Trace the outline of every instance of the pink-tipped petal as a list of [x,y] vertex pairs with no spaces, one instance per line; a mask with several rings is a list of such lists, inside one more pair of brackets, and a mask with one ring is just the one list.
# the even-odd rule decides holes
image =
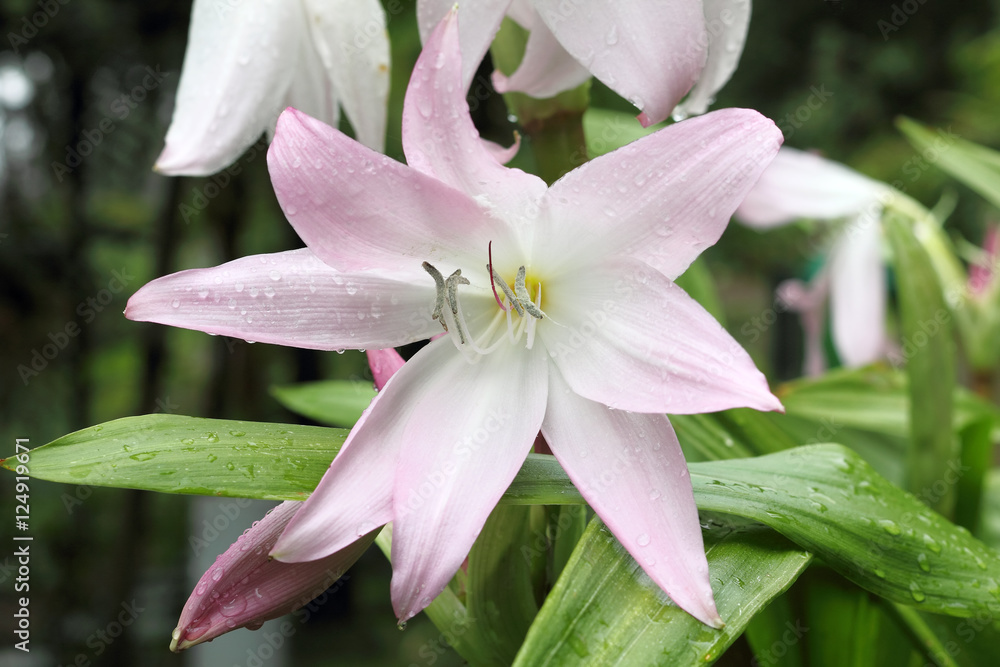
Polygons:
[[308,248],[280,253],[245,257],[217,267],[183,271],[165,276],[146,284],[130,298],[124,315],[131,320],[152,322],[267,343],[322,350],[391,347],[424,339],[441,329],[430,317],[435,297],[433,284],[417,265],[415,273],[395,272],[339,273],[318,259]]
[[404,152],[410,166],[467,194],[511,221],[516,223],[537,211],[537,202],[546,189],[545,183],[538,177],[501,165],[482,142],[471,119],[464,89],[457,85],[460,75],[461,60],[457,12],[451,12],[431,34],[415,66],[404,102],[402,130]]
[[539,329],[546,347],[569,386],[580,395],[613,408],[638,412],[685,414],[710,412],[737,407],[749,407],[761,410],[783,410],[779,401],[770,391],[766,380],[749,356],[709,313],[677,286],[648,265],[635,260],[621,259],[590,268],[587,273],[545,283],[546,312],[555,325]]
[[538,230],[540,252],[548,251],[547,266],[577,260],[579,252],[595,262],[613,252],[624,252],[648,263],[672,279],[680,275],[705,248],[715,243],[726,228],[731,215],[777,152],[782,136],[772,122],[753,110],[725,109],[675,124],[582,165],[554,183],[543,200],[542,216],[548,215],[553,224]]
[[556,38],[540,18],[535,15],[535,20],[529,28],[530,33],[523,58],[517,70],[508,77],[495,70],[492,76],[495,89],[499,92],[519,91],[537,98],[550,98],[561,92],[577,87],[590,78],[590,71],[582,65],[562,47]]
[[[461,55],[462,67],[461,84],[463,92],[469,89],[480,63],[490,46],[501,24],[511,0],[474,0],[476,1],[459,3],[460,9],[459,34],[461,45]],[[435,29],[456,6],[455,0],[417,0],[417,15],[421,41],[426,45]]]
[[[528,455],[543,420],[547,391],[547,367],[543,353],[508,345],[472,364],[456,353],[450,339],[430,344],[435,350],[419,353],[400,372],[401,376],[412,365],[419,365],[423,374],[420,394],[410,396],[406,412],[395,417],[405,426],[405,443],[398,465],[394,492],[392,600],[398,618],[403,622],[425,608],[444,588],[461,565],[492,510]],[[399,390],[392,381],[384,392]]]
[[744,47],[749,26],[751,10],[751,0],[703,0],[708,39],[708,52],[706,64],[698,78],[697,82],[683,102],[674,112],[676,117],[685,117],[704,113],[714,101],[715,94],[726,84],[736,69]]
[[170,645],[171,650],[177,652],[213,639],[236,628],[245,627],[255,629],[268,620],[282,616],[301,607],[324,592],[355,562],[374,540],[378,532],[374,530],[343,549],[325,558],[305,563],[290,564],[268,559],[268,554],[284,528],[301,506],[301,502],[287,501],[271,511],[238,539],[201,578],[184,606]]
[[[280,116],[275,137],[268,152],[268,164],[274,189],[286,217],[313,252],[327,263],[342,271],[375,268],[395,268],[407,256],[418,271],[422,261],[458,261],[460,265],[479,266],[490,238],[504,237],[504,226],[469,197],[439,181],[365,147],[322,122],[289,108]],[[492,159],[488,158],[497,169],[504,169]]]
[[388,381],[396,372],[402,368],[405,362],[396,350],[392,348],[387,349],[367,350],[366,354],[373,375],[375,387],[378,391],[382,390]]
[[832,337],[838,353],[845,366],[854,367],[865,365],[879,359],[886,351],[885,315],[886,311],[886,279],[882,256],[881,225],[876,215],[860,215],[850,224],[831,252],[829,261],[831,321]]
[[498,163],[505,164],[510,161],[516,156],[521,144],[521,137],[519,133],[514,131],[514,142],[511,146],[506,147],[491,141],[483,139],[482,141],[486,149]]
[[542,429],[546,441],[574,484],[597,514],[648,575],[680,607],[705,624],[718,628],[723,625],[715,606],[699,521],[688,470],[676,436],[666,417],[608,410],[605,405],[589,401],[575,394],[554,367],[551,373],[548,406]]
[[[269,123],[277,116],[291,83],[300,53],[297,41],[306,28],[305,16],[300,2],[265,2],[261,0],[247,0],[236,7],[221,7],[213,0],[196,0],[192,9],[190,29],[173,117],[165,139],[165,147],[156,164],[156,170],[169,175],[208,175],[223,169],[259,138]],[[151,85],[158,85],[157,74],[150,73]]]
[[564,48],[596,77],[643,112],[651,124],[665,120],[680,100],[693,86],[706,61],[707,43],[702,0],[631,0],[627,2],[567,2],[563,0],[535,0],[535,6],[540,16]]
[[387,107],[390,81],[389,74],[390,55],[385,13],[379,0],[305,0],[314,49],[318,54],[327,78],[337,93],[359,141],[376,151],[384,151]]
[[864,176],[838,163],[830,161],[813,154],[786,147],[782,148],[736,211],[736,218],[748,226],[763,229],[774,227],[802,218],[833,219],[881,209],[880,199],[888,190],[887,186]]

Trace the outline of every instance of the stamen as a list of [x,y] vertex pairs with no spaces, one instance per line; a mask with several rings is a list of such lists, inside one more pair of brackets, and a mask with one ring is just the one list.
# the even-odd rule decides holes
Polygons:
[[457,289],[458,285],[469,285],[470,281],[461,275],[461,268],[452,273],[445,283],[447,287],[447,297],[452,313],[456,319],[456,327],[458,332],[461,345],[466,342],[462,324],[458,317],[459,310],[459,306],[457,298]]
[[445,332],[448,332],[448,327],[443,315],[443,309],[445,300],[446,284],[442,274],[432,265],[424,260],[421,267],[434,279],[436,287],[436,296],[435,307],[431,318],[440,322]]
[[489,241],[488,246],[488,263],[487,267],[491,278],[491,286],[496,302],[501,309],[506,312],[508,310],[501,301],[497,293],[495,282],[495,278],[496,274],[493,269],[492,264],[492,253],[491,249],[492,245],[492,241]]
[[524,317],[524,310],[518,298],[499,274],[494,270],[491,275],[491,280],[494,282],[499,284],[509,302],[517,312],[519,316]]
[[532,301],[525,284],[526,276],[526,270],[524,266],[520,266],[515,281],[515,292],[520,305],[533,317],[537,319],[542,319],[544,314]]

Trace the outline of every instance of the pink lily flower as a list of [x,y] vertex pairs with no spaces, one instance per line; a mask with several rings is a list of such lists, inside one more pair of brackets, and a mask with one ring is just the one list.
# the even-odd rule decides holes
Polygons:
[[169,175],[210,175],[230,165],[265,132],[273,133],[277,116],[287,105],[294,105],[336,127],[342,105],[360,141],[377,151],[383,150],[389,85],[389,51],[384,12],[379,0],[292,0],[277,2],[246,0],[232,5],[214,0],[194,0],[189,38],[173,118],[154,169]]
[[[518,70],[508,77],[494,71],[493,84],[499,92],[518,91],[543,99],[578,86],[593,75],[640,110],[639,120],[645,127],[663,121],[673,112],[677,118],[704,113],[736,69],[746,39],[751,9],[751,0],[633,0],[629,2],[601,2],[581,0],[481,0],[461,6],[464,19],[460,26],[464,85],[467,90],[505,15],[530,32],[524,58]],[[454,0],[419,0],[416,8],[423,41],[454,5]],[[679,100],[689,93],[686,101],[678,107]]]
[[298,501],[286,501],[269,512],[242,535],[216,562],[201,578],[184,606],[177,626],[172,633],[170,649],[177,652],[211,640],[236,628],[246,627],[252,630],[259,628],[265,621],[282,616],[302,607],[325,591],[355,562],[374,540],[378,532],[374,530],[341,550],[320,559],[301,563],[286,563],[269,558],[269,553],[284,529],[303,504]]
[[978,262],[973,263],[969,266],[967,288],[972,297],[981,300],[991,293],[997,285],[996,275],[998,264],[1000,264],[1000,225],[994,224],[989,224],[984,237],[982,249],[983,253]]
[[679,443],[664,413],[696,413],[743,406],[766,410],[782,409],[748,355],[706,311],[671,281],[723,233],[731,214],[776,152],[782,136],[773,123],[753,111],[728,109],[679,123],[583,165],[549,187],[539,178],[501,165],[481,142],[471,120],[461,81],[457,19],[453,11],[431,35],[413,73],[404,103],[403,140],[407,166],[373,152],[326,125],[291,108],[282,115],[268,156],[273,185],[288,219],[308,248],[245,258],[214,268],[184,271],[149,282],[129,300],[126,317],[273,343],[320,349],[393,347],[439,335],[392,376],[355,427],[318,487],[271,550],[276,559],[298,563],[326,557],[387,522],[394,521],[392,600],[402,622],[426,607],[456,573],[491,511],[522,464],[539,431],[588,502],[648,574],[679,606],[709,625],[722,625],[713,598],[693,494]]
[[[822,308],[822,296],[829,294],[832,336],[839,356],[846,366],[862,366],[880,358],[888,351],[885,325],[887,288],[882,250],[881,214],[892,189],[883,183],[870,179],[842,165],[803,151],[783,147],[734,214],[742,222],[757,229],[768,229],[804,218],[828,220],[847,219],[843,232],[834,242],[826,265],[816,280],[816,284],[808,302],[811,309]],[[817,326],[808,325],[810,336],[821,335]],[[806,342],[813,349],[819,349],[819,340]],[[816,313],[809,313],[810,322],[816,322]]]

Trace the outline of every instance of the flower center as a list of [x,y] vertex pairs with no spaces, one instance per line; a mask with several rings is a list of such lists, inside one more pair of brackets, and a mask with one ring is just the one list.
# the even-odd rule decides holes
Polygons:
[[[547,317],[541,308],[542,298],[542,283],[536,276],[529,276],[525,266],[520,266],[513,280],[513,287],[494,269],[490,243],[487,268],[494,298],[499,308],[488,325],[481,332],[471,332],[468,320],[463,313],[458,286],[471,284],[459,268],[446,278],[436,267],[425,261],[422,266],[435,282],[436,296],[432,319],[437,320],[459,350],[471,352],[477,356],[489,354],[496,350],[505,340],[512,344],[518,343],[523,335],[527,335],[526,348],[532,349],[538,321]],[[506,319],[506,334],[500,327]],[[516,313],[518,320],[512,319]]]

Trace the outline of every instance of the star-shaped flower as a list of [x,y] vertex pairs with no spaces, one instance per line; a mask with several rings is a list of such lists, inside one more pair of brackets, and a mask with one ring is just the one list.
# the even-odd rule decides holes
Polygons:
[[308,561],[328,556],[388,521],[394,522],[392,597],[397,616],[404,621],[428,605],[457,571],[492,509],[517,472],[540,432],[581,493],[647,573],[678,605],[709,625],[719,625],[690,481],[679,444],[665,413],[696,413],[743,406],[766,410],[782,409],[747,354],[706,311],[671,281],[724,232],[730,216],[779,148],[781,134],[772,123],[752,110],[723,110],[674,125],[573,170],[549,188],[537,177],[500,165],[479,139],[465,101],[455,12],[431,35],[413,73],[404,105],[403,140],[408,166],[378,154],[295,109],[282,114],[268,157],[273,185],[286,216],[308,248],[245,258],[215,268],[185,271],[153,281],[131,297],[127,317],[273,343],[321,349],[394,347],[448,332],[424,347],[389,380],[351,434],[316,490],[288,525],[271,554],[283,561]]

